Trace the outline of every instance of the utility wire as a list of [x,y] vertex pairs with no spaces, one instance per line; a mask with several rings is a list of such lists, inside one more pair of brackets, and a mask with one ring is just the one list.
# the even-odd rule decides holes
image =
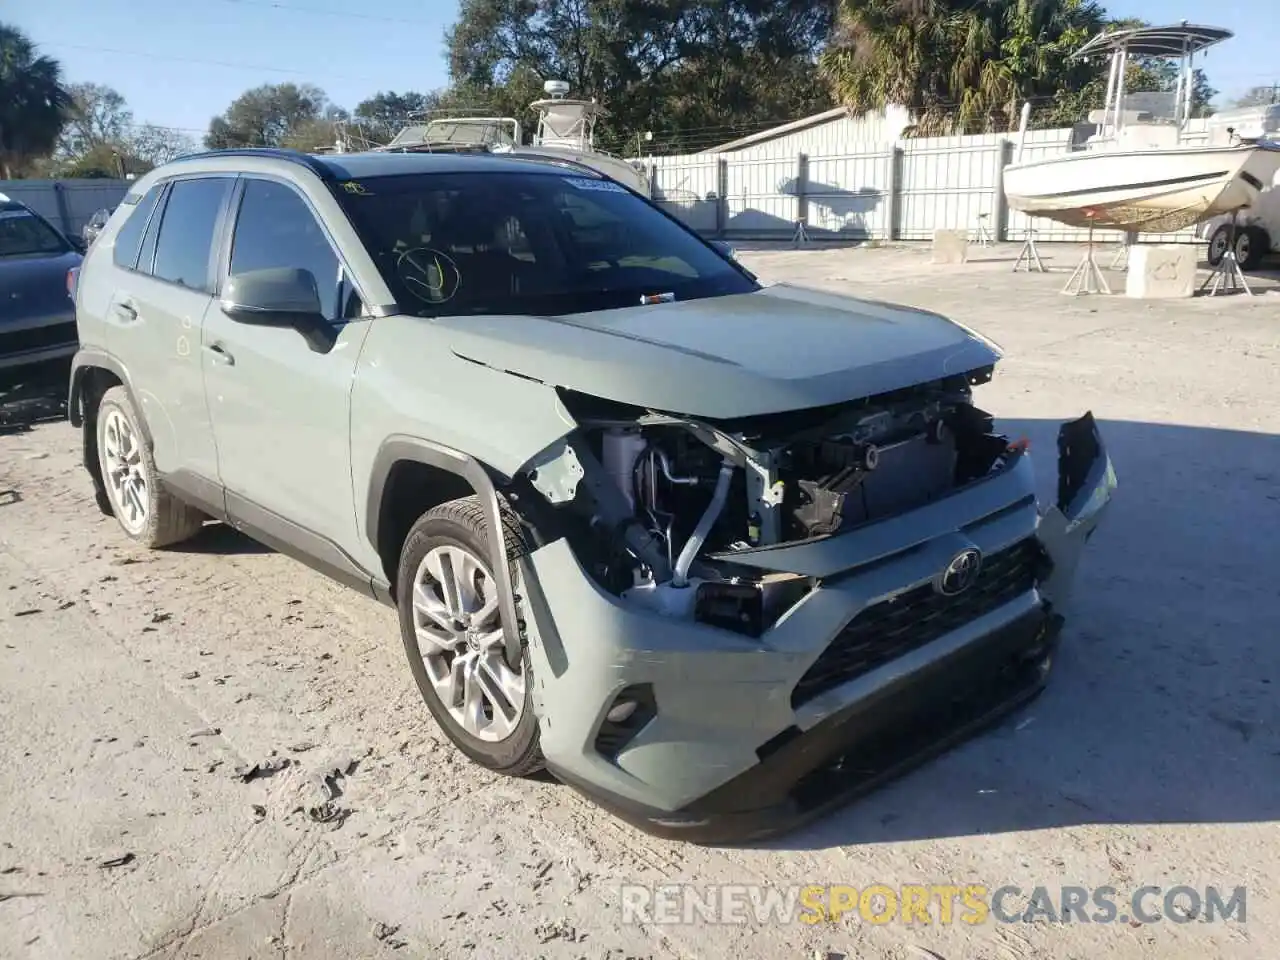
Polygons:
[[[279,67],[160,54],[148,52],[125,50],[97,45],[89,45],[50,41],[38,41],[37,46],[63,48],[109,53],[147,60],[159,60],[236,69],[268,72],[315,77],[316,70],[302,70]],[[366,76],[344,75],[326,71],[323,73],[328,78],[380,84],[382,80]]]

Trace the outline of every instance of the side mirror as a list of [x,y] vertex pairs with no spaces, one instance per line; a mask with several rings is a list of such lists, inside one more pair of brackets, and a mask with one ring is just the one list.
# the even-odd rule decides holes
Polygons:
[[720,253],[728,259],[736,261],[737,257],[736,249],[733,245],[726,241],[720,240],[712,240],[711,243]]
[[271,268],[243,273],[229,278],[223,290],[220,307],[226,315],[237,322],[259,326],[288,327],[298,331],[314,352],[328,352],[336,341],[336,333],[322,311],[316,280],[309,270],[294,268]]

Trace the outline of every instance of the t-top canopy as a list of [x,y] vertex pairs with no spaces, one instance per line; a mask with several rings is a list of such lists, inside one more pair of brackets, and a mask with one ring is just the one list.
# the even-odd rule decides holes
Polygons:
[[1217,27],[1183,23],[1167,26],[1130,28],[1103,33],[1090,40],[1073,55],[1073,60],[1104,53],[1110,53],[1123,48],[1129,55],[1146,56],[1180,57],[1186,54],[1193,54],[1233,36],[1231,31]]

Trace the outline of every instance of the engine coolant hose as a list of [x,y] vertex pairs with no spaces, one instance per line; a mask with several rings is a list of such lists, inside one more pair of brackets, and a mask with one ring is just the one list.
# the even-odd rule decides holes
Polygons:
[[675,564],[671,583],[673,587],[683,588],[688,586],[688,572],[711,530],[725,506],[733,473],[736,468],[732,461],[725,459],[722,464],[714,493],[711,500],[695,528],[680,553]]

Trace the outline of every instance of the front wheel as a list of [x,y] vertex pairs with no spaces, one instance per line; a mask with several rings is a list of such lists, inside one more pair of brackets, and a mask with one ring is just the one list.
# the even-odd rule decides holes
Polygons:
[[[485,512],[476,496],[444,503],[423,515],[412,528],[402,549],[397,579],[397,595],[403,641],[413,675],[426,704],[443,731],[466,756],[486,768],[511,776],[526,776],[543,767],[538,725],[532,706],[532,674],[521,638],[502,623],[499,587],[491,567]],[[523,536],[513,520],[504,532],[509,561],[525,553]],[[521,648],[517,670],[508,665],[507,649],[513,644]]]

